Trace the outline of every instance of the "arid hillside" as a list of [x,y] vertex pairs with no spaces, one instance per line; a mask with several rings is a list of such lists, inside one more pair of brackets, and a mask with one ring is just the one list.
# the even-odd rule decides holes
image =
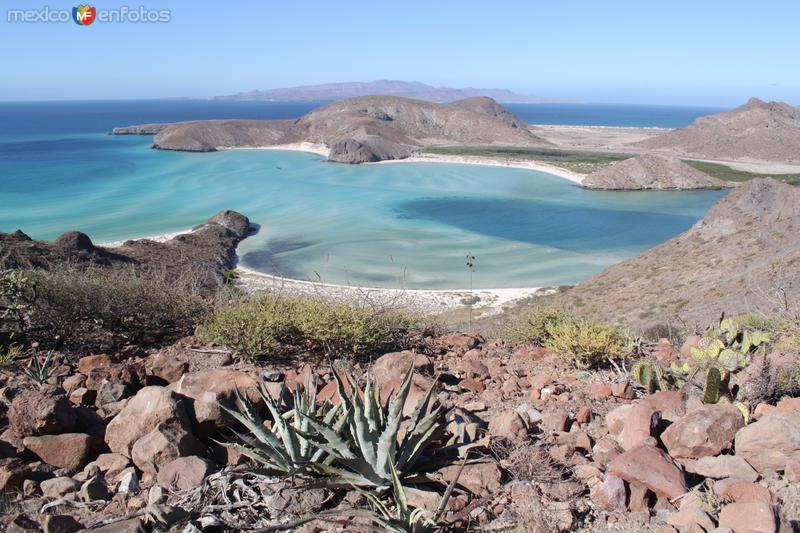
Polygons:
[[723,313],[734,314],[758,310],[775,312],[797,300],[800,290],[800,189],[771,179],[758,179],[745,183],[716,204],[703,219],[686,232],[636,257],[614,266],[563,293],[553,297],[552,304],[565,306],[594,319],[644,328],[665,323],[694,325],[711,323]]
[[677,158],[657,155],[643,155],[621,161],[612,165],[589,174],[582,183],[584,187],[592,189],[621,190],[680,190],[714,188],[720,188],[726,186],[725,182],[710,176],[688,165]]

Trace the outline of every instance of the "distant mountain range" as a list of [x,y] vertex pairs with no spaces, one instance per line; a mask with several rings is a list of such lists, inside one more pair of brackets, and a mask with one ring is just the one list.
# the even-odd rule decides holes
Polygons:
[[392,80],[380,80],[369,82],[346,82],[251,91],[225,96],[214,96],[213,100],[252,100],[291,101],[314,101],[337,100],[370,95],[395,96],[440,103],[446,103],[458,100],[480,96],[485,96],[504,103],[543,103],[566,102],[567,100],[552,99],[529,95],[520,95],[506,89],[489,89],[436,87],[419,82],[411,82]]

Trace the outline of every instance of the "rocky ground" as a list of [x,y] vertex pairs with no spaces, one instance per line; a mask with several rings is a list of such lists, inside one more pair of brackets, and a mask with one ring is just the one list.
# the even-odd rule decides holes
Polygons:
[[[465,531],[709,531],[760,532],[793,531],[800,526],[800,397],[752,405],[750,421],[733,405],[704,405],[698,398],[673,391],[644,394],[623,370],[577,371],[564,366],[555,355],[535,346],[513,346],[466,333],[424,338],[413,351],[386,354],[373,361],[343,360],[336,363],[357,378],[371,372],[387,395],[412,362],[417,370],[405,410],[407,414],[435,378],[437,402],[446,409],[447,429],[437,448],[468,459],[444,518],[453,529]],[[319,400],[339,401],[327,362],[309,355],[303,363],[248,362],[234,359],[224,347],[204,345],[191,336],[167,347],[147,351],[132,345],[117,352],[62,359],[55,375],[40,386],[16,372],[3,372],[0,402],[0,489],[4,493],[2,523],[6,531],[72,532],[91,527],[94,531],[203,531],[252,530],[290,522],[322,510],[365,505],[358,492],[303,487],[301,480],[272,477],[260,471],[232,445],[231,419],[219,406],[233,404],[236,388],[248,394],[261,382],[270,395],[287,403],[287,392],[316,380]],[[646,351],[664,363],[683,358],[697,337],[678,348],[663,340]],[[408,491],[410,505],[430,510],[438,504],[439,494],[423,486]],[[317,520],[294,529],[368,531],[363,523],[332,524]],[[457,466],[441,466],[431,477],[447,482],[456,475]]]

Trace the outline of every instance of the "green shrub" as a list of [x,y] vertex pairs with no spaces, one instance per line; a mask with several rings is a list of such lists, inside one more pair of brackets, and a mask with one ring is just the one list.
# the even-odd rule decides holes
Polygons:
[[312,348],[321,349],[331,353],[345,352],[354,354],[369,353],[402,346],[410,328],[417,324],[417,320],[410,315],[394,311],[363,308],[344,303],[333,303],[313,298],[292,299],[267,293],[251,297],[240,303],[219,308],[202,324],[198,331],[201,339],[225,345],[231,348],[238,354],[251,357],[273,356],[281,347],[281,343],[310,344]]
[[563,361],[578,368],[585,369],[591,368],[624,355],[627,342],[625,336],[617,329],[610,325],[579,318],[572,317],[553,324],[546,329],[549,336],[545,343],[545,347],[559,355]]
[[510,340],[520,342],[530,342],[539,345],[544,345],[550,338],[549,328],[568,319],[568,315],[562,309],[548,308],[535,308],[526,311],[520,315],[509,324],[505,328],[504,336]]
[[210,309],[210,303],[200,297],[194,285],[170,279],[156,272],[101,268],[67,268],[57,271],[34,271],[27,274],[36,288],[37,297],[30,310],[30,338],[45,346],[60,345],[64,347],[91,350],[93,341],[102,342],[102,338],[121,337],[127,342],[139,342],[148,338],[172,339],[189,334]]

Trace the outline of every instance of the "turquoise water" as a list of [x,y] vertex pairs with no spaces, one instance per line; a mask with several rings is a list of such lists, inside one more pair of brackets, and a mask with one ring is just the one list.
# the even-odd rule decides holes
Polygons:
[[[123,117],[109,112],[81,117],[78,110],[55,107],[23,122],[4,103],[0,108],[0,141],[0,232],[20,228],[35,238],[53,238],[69,228],[84,231],[97,243],[189,229],[221,208],[230,208],[244,213],[261,226],[259,233],[243,242],[239,251],[242,265],[270,274],[366,286],[429,288],[465,288],[470,281],[464,260],[468,252],[476,256],[474,287],[524,287],[573,283],[687,230],[724,193],[718,192],[623,193],[586,191],[559,177],[527,170],[447,164],[388,164],[351,166],[325,162],[320,156],[301,152],[245,150],[200,154],[150,151],[150,137],[115,137],[102,134],[114,125],[151,121],[158,110],[130,108]],[[195,117],[221,116],[233,109],[253,114],[244,107],[211,107]],[[161,120],[176,120],[161,109]]]

